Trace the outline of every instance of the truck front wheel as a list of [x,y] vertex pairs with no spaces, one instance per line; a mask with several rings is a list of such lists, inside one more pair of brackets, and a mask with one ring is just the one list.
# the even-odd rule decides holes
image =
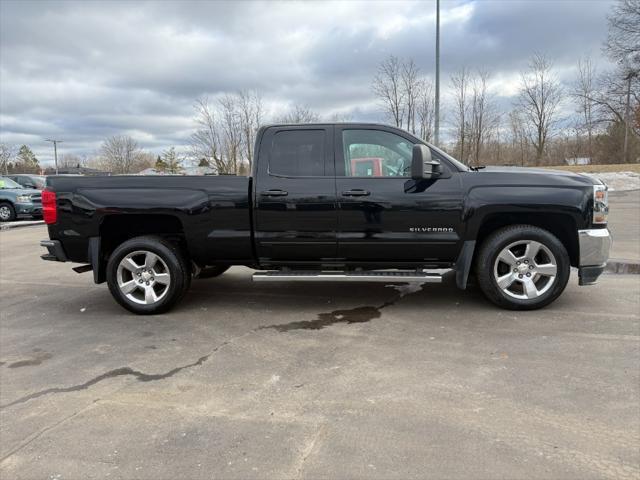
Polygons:
[[180,300],[190,285],[191,277],[187,262],[178,247],[159,237],[144,236],[131,239],[118,246],[110,256],[107,266],[107,280],[110,291],[117,302],[129,311],[138,314],[159,314],[167,311]]
[[560,240],[548,231],[531,225],[515,225],[500,229],[488,236],[481,246],[476,259],[476,273],[479,286],[487,298],[500,307],[513,310],[531,310],[541,308],[551,303],[565,290],[570,274],[570,260],[566,249]]

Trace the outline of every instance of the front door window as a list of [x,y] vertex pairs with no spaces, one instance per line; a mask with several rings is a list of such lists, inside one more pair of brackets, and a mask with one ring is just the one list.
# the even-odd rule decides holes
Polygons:
[[342,135],[344,160],[343,171],[345,177],[408,177],[410,174],[413,144],[399,135],[384,131],[376,130],[344,130]]

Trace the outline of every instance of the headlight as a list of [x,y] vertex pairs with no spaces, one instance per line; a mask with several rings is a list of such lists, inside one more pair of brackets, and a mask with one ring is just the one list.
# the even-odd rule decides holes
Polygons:
[[30,203],[32,202],[31,197],[30,195],[18,195],[16,199],[18,203]]
[[608,205],[608,187],[605,185],[593,185],[593,224],[607,224],[607,217],[609,208]]

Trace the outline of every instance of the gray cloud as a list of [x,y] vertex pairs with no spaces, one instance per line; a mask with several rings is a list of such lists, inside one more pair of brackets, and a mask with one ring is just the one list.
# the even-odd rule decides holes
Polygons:
[[[369,86],[378,63],[389,54],[414,58],[424,75],[433,75],[435,2],[301,2],[297,3],[197,2],[91,2],[19,1],[3,0],[0,4],[0,136],[3,142],[30,144],[43,161],[51,160],[50,146],[43,139],[52,135],[65,139],[64,151],[91,154],[108,134],[130,133],[145,147],[157,151],[171,145],[185,145],[193,128],[193,103],[198,97],[245,89],[257,89],[276,112],[293,103],[302,103],[324,115],[348,112],[355,120],[382,120]],[[560,79],[569,82],[577,59],[588,53],[601,62],[600,46],[606,34],[606,18],[610,1],[588,0],[577,1],[457,0],[442,4],[442,52],[443,80],[462,65],[489,70],[504,83],[504,96],[512,94],[509,85],[534,51],[545,51],[555,62]]]

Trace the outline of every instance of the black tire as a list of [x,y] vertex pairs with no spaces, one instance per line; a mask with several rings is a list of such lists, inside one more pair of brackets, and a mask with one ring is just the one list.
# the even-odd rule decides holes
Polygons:
[[[475,268],[478,285],[488,300],[503,308],[513,310],[532,310],[541,308],[551,303],[564,291],[570,276],[570,260],[566,249],[560,240],[550,232],[541,228],[529,225],[514,225],[497,230],[489,235],[481,245],[476,257]],[[520,293],[516,289],[522,288],[521,295],[525,295],[523,281],[527,281],[526,276],[522,281],[518,279],[523,277],[519,271],[514,273],[515,283],[512,291],[507,292],[499,287],[494,270],[500,268],[504,269],[506,265],[502,263],[499,268],[496,262],[502,250],[516,243],[515,249],[519,248],[518,242],[538,242],[548,249],[555,258],[556,272],[554,279],[542,276],[538,277],[538,283],[542,286],[540,291],[547,290],[535,298],[513,298]],[[525,268],[523,259],[515,268]],[[531,280],[536,279],[535,270],[531,270],[535,273]],[[511,274],[510,268],[504,274]],[[552,282],[547,287],[546,282]],[[546,251],[541,249],[544,256]]]
[[196,278],[197,279],[204,279],[217,277],[225,273],[230,267],[228,266],[208,266],[201,269]]
[[[128,240],[117,247],[111,254],[107,264],[107,281],[111,294],[118,303],[131,312],[142,315],[165,313],[174,306],[184,295],[190,286],[191,274],[188,263],[179,247],[159,237],[151,236],[141,236]],[[137,303],[128,298],[118,285],[118,269],[121,261],[130,254],[141,251],[150,252],[158,256],[170,277],[170,281],[166,293],[158,301],[148,304]]]
[[11,203],[7,202],[0,202],[0,209],[3,209],[4,212],[8,212],[3,216],[0,216],[0,221],[4,222],[5,221],[12,221],[16,219],[16,214],[14,206]]

